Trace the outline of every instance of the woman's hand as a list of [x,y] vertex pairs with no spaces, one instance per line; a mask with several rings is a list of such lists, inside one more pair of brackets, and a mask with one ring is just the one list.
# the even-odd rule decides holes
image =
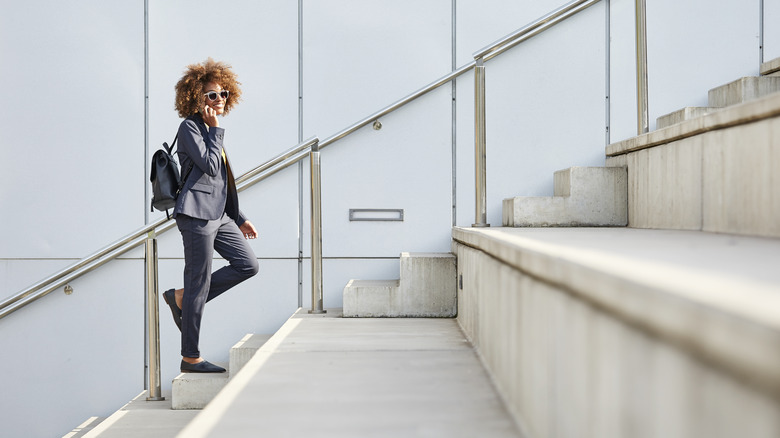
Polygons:
[[241,231],[246,239],[253,239],[257,238],[257,231],[253,224],[249,221],[247,220],[239,227]]
[[219,127],[219,122],[217,116],[217,112],[212,108],[207,105],[199,111],[200,112],[204,122],[210,127]]

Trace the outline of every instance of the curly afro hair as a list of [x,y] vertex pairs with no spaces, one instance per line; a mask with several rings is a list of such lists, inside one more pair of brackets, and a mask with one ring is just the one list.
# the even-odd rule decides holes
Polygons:
[[175,87],[176,93],[175,107],[180,117],[185,118],[197,113],[204,104],[203,87],[210,82],[215,82],[230,93],[224,109],[224,115],[228,114],[233,107],[241,100],[241,83],[237,81],[237,76],[231,69],[230,65],[209,58],[202,63],[189,65]]

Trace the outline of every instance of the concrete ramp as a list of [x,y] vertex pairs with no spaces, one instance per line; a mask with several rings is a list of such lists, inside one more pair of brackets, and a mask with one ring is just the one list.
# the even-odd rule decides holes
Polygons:
[[403,437],[426,436],[457,437],[522,437],[476,354],[454,319],[408,319],[392,318],[370,319],[342,318],[339,309],[329,309],[325,315],[310,315],[304,310],[297,313],[266,343],[220,393],[178,436],[185,437],[304,436],[330,437]]

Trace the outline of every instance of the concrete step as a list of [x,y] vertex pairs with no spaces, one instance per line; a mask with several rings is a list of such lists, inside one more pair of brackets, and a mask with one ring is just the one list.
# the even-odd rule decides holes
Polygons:
[[[228,372],[217,374],[180,373],[172,382],[172,410],[203,409],[227,383],[229,379],[233,378],[272,335],[262,334],[248,334],[230,349],[230,361],[227,367]],[[218,364],[224,367],[226,364]]]
[[625,226],[628,220],[627,211],[627,176],[625,168],[615,167],[608,168],[596,167],[574,167],[554,172],[554,197],[518,197],[503,200],[503,225],[513,227],[560,227],[583,226]]
[[711,107],[724,107],[739,104],[760,98],[776,92],[780,91],[780,76],[762,76],[760,77],[744,77],[732,82],[710,90],[708,96],[708,105]]
[[230,351],[229,374],[229,378],[233,378],[262,346],[273,335],[267,334],[248,334],[232,347]]
[[767,62],[762,63],[760,70],[760,74],[763,76],[780,76],[780,57],[775,59]]
[[[198,409],[202,409],[222,390],[229,380],[229,372],[224,373],[182,373],[173,379],[172,386],[172,409],[177,410]],[[220,363],[215,364],[224,367],[228,364]]]
[[705,115],[720,109],[715,107],[685,107],[685,108],[657,118],[656,128],[660,129]]
[[457,313],[456,259],[451,253],[413,253],[403,252],[400,258],[400,280],[350,280],[345,287],[343,293],[343,317],[454,317]]

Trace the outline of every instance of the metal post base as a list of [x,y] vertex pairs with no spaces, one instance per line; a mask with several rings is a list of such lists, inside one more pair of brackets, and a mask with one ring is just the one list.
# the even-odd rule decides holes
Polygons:
[[164,401],[165,399],[165,397],[148,397],[147,396],[146,401]]
[[472,227],[477,228],[490,227],[490,224],[483,223],[479,223],[477,224],[472,224]]
[[327,310],[309,310],[308,313],[311,314],[323,314],[327,313]]

